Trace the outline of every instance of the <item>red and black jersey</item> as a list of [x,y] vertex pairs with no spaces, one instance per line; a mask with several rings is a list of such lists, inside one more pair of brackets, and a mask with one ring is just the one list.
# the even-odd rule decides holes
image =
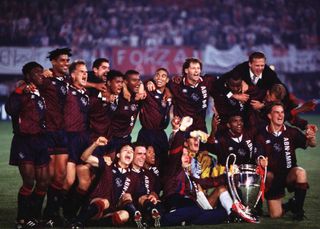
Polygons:
[[300,131],[298,129],[287,126],[283,126],[283,128],[281,132],[277,134],[274,134],[270,132],[268,127],[260,131],[256,139],[256,143],[258,151],[261,151],[263,155],[268,157],[268,170],[274,173],[274,174],[287,172],[290,169],[297,166],[297,163],[295,151],[298,148],[306,149],[306,138],[304,134]]
[[142,196],[144,195],[148,195],[152,193],[155,193],[153,181],[149,176],[151,174],[147,173],[142,167],[139,171],[132,168],[130,172],[128,174],[125,180],[125,183],[123,187],[122,193],[130,193],[132,196],[134,201],[138,203],[138,199]]
[[46,104],[47,109],[45,118],[48,131],[55,131],[64,129],[64,115],[63,115],[67,92],[68,88],[67,89],[67,84],[64,77],[53,77],[51,78],[45,78],[43,86],[39,88],[40,94],[45,98]]
[[236,165],[245,164],[255,164],[255,161],[258,155],[257,150],[254,144],[254,137],[252,132],[246,131],[239,137],[235,138],[231,135],[229,131],[224,134],[216,139],[214,145],[214,149],[210,151],[216,154],[218,159],[218,163],[225,166],[227,157],[231,154],[236,154]]
[[214,104],[217,111],[221,120],[220,125],[225,127],[227,122],[228,122],[230,115],[236,113],[242,116],[242,117],[246,117],[247,105],[248,104],[244,104],[237,100],[231,97],[229,98],[224,94],[219,94],[214,97]]
[[208,105],[208,101],[209,95],[213,95],[213,90],[215,78],[210,76],[205,77],[200,79],[199,83],[195,86],[189,85],[184,77],[179,84],[172,82],[169,83],[169,87],[173,96],[173,103],[174,107],[173,109],[174,115],[181,117],[189,116],[193,118],[193,124],[191,128],[201,130],[207,132],[205,120],[206,112]]
[[101,198],[108,199],[110,203],[110,208],[115,208],[118,203],[120,197],[122,193],[123,187],[125,183],[125,180],[127,175],[130,170],[128,169],[123,169],[118,167],[116,163],[111,164],[109,167],[105,162],[102,156],[100,159],[99,157],[99,169],[103,171],[97,185],[93,191],[90,196],[91,199],[97,198]]
[[202,188],[206,189],[219,186],[225,184],[225,180],[224,176],[220,176],[215,178],[211,178],[199,179],[195,178],[183,169],[182,166],[181,158],[184,150],[188,150],[183,146],[184,132],[179,131],[175,134],[169,153],[168,162],[164,170],[164,175],[162,176],[163,190],[164,199],[165,198],[174,194],[178,194],[194,200],[196,200],[197,184],[201,185]]
[[[95,76],[93,71],[89,71],[88,73],[88,77],[87,81],[91,83],[95,83],[97,84],[101,83],[105,83],[102,79],[96,76]],[[92,87],[88,87],[90,88],[87,88],[88,93],[90,97],[91,100],[91,97],[97,97],[100,92],[98,89]]]
[[28,93],[18,94],[14,92],[9,97],[6,103],[5,107],[6,111],[12,118],[13,132],[16,134],[36,134],[43,133],[45,129],[45,120],[46,106],[44,98],[40,95],[38,91],[34,91],[36,92]]
[[105,98],[103,98],[100,96],[91,96],[90,98],[89,111],[89,125],[92,135],[92,140],[94,140],[100,136],[103,136],[107,138],[109,137],[107,134],[111,124],[111,120],[114,112],[117,106],[115,103],[108,103]]
[[143,102],[139,116],[142,127],[146,129],[161,130],[162,130],[166,129],[169,123],[170,119],[169,113],[170,109],[171,103],[170,101],[165,101],[163,100],[164,94],[162,93],[158,90],[151,92],[147,91],[147,96]]
[[158,168],[159,167],[154,166],[152,167],[148,168],[150,169],[145,169],[145,172],[150,179],[150,183],[153,185],[155,191],[159,196],[159,194],[161,190],[160,176],[160,172]]
[[199,179],[195,178],[187,172],[181,167],[181,153],[180,157],[174,156],[169,156],[169,160],[180,160],[180,167],[172,167],[172,171],[169,166],[168,170],[169,170],[163,178],[163,197],[165,198],[170,196],[174,194],[178,194],[196,201],[196,196],[198,189],[198,184],[205,189],[216,187],[226,184],[224,175],[219,176],[214,178],[210,177],[210,178]]
[[65,130],[68,132],[80,132],[85,131],[87,130],[88,122],[87,123],[88,118],[89,96],[87,95],[85,90],[80,90],[71,85],[70,85],[67,93],[66,100],[64,108],[64,113]]
[[163,187],[163,198],[169,197],[170,196],[174,194],[178,194],[196,201],[197,184],[196,186],[196,184],[188,174],[180,167],[180,169],[170,177],[166,177]]
[[111,133],[110,135],[121,138],[130,135],[133,129],[139,112],[141,107],[141,101],[135,101],[134,97],[136,96],[132,95],[131,100],[129,101],[125,99],[121,93],[118,97],[118,101],[116,101],[117,105],[117,107],[113,114],[112,120],[111,121],[111,125],[110,129]]

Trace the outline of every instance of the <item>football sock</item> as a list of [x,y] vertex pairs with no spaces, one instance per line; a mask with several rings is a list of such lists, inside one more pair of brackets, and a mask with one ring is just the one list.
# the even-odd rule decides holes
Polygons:
[[131,202],[126,204],[125,204],[123,208],[125,210],[129,213],[130,217],[130,218],[134,218],[135,214],[137,210],[133,203]]
[[22,186],[19,191],[18,196],[18,205],[17,220],[26,219],[28,219],[30,216],[30,208],[31,200],[32,188],[30,187]]
[[65,217],[65,218],[70,219],[75,218],[77,214],[78,210],[79,210],[83,203],[83,201],[86,195],[86,191],[84,191],[78,188],[74,189],[71,189],[68,194],[64,200],[63,207],[63,213]]
[[220,194],[219,199],[223,208],[226,210],[228,215],[231,213],[231,210],[233,202],[231,197],[228,191],[225,191]]
[[151,213],[151,210],[154,208],[156,208],[156,205],[151,202],[150,200],[146,200],[143,205],[143,209],[145,213],[146,212]]
[[59,215],[59,209],[61,205],[62,197],[62,184],[60,184],[56,182],[54,182],[49,186],[47,194],[47,205],[44,212],[44,216],[48,219],[53,218]]
[[45,191],[42,191],[36,188],[32,194],[32,198],[33,212],[33,217],[36,219],[40,219],[41,217],[42,207],[46,193]]
[[296,208],[297,212],[303,212],[303,207],[307,190],[308,186],[308,183],[297,183],[296,186],[294,195],[296,203]]
[[92,203],[83,211],[80,212],[82,213],[78,215],[77,220],[79,222],[85,223],[88,220],[94,217],[96,218],[100,218],[102,216],[104,208],[105,208],[104,203],[101,201],[99,200]]

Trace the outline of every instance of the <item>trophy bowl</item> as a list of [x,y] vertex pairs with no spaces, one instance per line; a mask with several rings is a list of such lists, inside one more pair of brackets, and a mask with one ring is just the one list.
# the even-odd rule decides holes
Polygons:
[[237,194],[241,200],[242,203],[250,209],[253,209],[259,199],[260,186],[261,182],[261,177],[256,171],[256,165],[250,164],[243,164],[238,166],[238,173],[233,176],[235,176],[234,178],[235,186]]

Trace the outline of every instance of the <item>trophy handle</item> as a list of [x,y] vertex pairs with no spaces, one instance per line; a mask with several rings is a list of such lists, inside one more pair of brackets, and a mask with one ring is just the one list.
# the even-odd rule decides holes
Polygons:
[[235,159],[234,160],[232,164],[233,168],[235,168],[236,156],[236,155],[232,153],[227,157],[226,164],[226,169],[228,184],[230,189],[231,195],[233,199],[234,202],[241,202],[241,200],[236,191],[236,187],[234,181],[233,174],[229,173],[229,160],[231,156]]
[[[265,191],[263,190],[262,191],[262,187],[260,184],[260,190],[258,196],[258,197],[254,206],[254,208],[255,208],[259,201],[261,197],[263,192]],[[263,186],[263,188],[264,190],[267,174],[267,165],[264,169],[264,176],[262,180]],[[261,155],[258,157],[258,162],[259,160],[260,159],[265,159],[265,157]]]

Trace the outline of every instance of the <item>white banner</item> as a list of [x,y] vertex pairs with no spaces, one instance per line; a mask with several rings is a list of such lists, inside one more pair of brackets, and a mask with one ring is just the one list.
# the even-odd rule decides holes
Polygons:
[[27,47],[29,48],[13,47],[0,47],[0,74],[21,74],[21,70],[23,65],[30,61],[35,61],[41,64],[45,67],[49,67],[50,63],[46,57],[48,56],[48,52],[52,50],[54,48],[50,47],[42,48]]
[[202,60],[203,58],[204,71],[207,72],[218,72],[223,73],[231,70],[234,66],[247,60],[248,58],[246,54],[239,46],[235,46],[231,49],[227,50],[219,50],[214,47],[211,45],[207,45],[204,51],[203,50],[203,55]]
[[[248,60],[248,54],[254,51],[260,51],[264,52],[267,58],[267,64],[275,66],[277,72],[297,73],[302,72],[317,72],[320,68],[320,52],[317,50],[297,50],[293,45],[288,48],[276,48],[269,46],[254,47],[249,50],[242,50],[239,45],[227,50],[219,50],[209,44],[202,52],[203,69],[205,73],[210,72],[223,73],[231,70],[233,67],[242,62]],[[52,66],[47,58],[48,52],[56,48],[57,47],[44,47],[40,48],[30,47],[26,48],[18,47],[0,47],[0,74],[21,74],[21,69],[24,64],[30,61],[37,61],[46,68]],[[94,59],[98,57],[105,57],[110,59],[112,63],[116,63],[116,59],[112,59],[117,48],[104,49],[106,50],[96,49],[73,49],[73,54],[72,59],[85,59],[88,63],[88,68],[91,69],[91,65]],[[148,63],[148,69],[154,68],[154,63]],[[121,67],[127,70],[130,66],[124,66]],[[127,47],[126,50],[130,51],[132,48]],[[193,54],[194,56],[197,50],[193,50]],[[172,47],[173,51],[178,47]],[[179,71],[180,73],[181,66],[179,66]],[[167,47],[165,48],[170,49],[171,47]]]

